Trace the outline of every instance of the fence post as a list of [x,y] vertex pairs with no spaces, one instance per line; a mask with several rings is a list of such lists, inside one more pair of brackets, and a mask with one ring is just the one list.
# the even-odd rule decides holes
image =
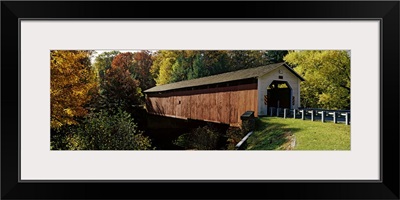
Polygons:
[[270,110],[270,116],[273,116],[273,107],[271,107]]
[[296,118],[296,109],[293,109],[293,116],[295,120]]
[[301,110],[300,112],[302,113],[302,120],[305,120],[305,110]]
[[343,114],[341,114],[345,116],[345,121],[346,125],[349,125],[349,113],[347,112]]
[[280,112],[280,108],[277,108],[276,116],[279,117]]
[[336,123],[337,123],[337,113],[335,112],[333,112],[333,122]]
[[286,118],[287,113],[287,109],[285,107],[284,112],[284,118]]
[[314,121],[314,110],[312,110],[308,112],[311,113],[311,121]]
[[321,120],[323,124],[325,121],[325,111],[321,111],[322,115],[321,113]]

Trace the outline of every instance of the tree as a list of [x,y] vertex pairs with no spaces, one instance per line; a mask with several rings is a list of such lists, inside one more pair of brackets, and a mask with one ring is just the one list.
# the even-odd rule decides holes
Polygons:
[[113,59],[112,64],[110,69],[107,69],[104,78],[104,82],[102,85],[103,92],[102,93],[105,103],[104,107],[114,109],[119,108],[130,111],[133,105],[141,104],[140,97],[142,96],[140,87],[139,86],[139,81],[135,79],[136,75],[131,73],[133,70],[133,54],[129,52],[125,53],[120,53]]
[[206,55],[203,54],[205,53],[198,53],[200,54],[196,54],[194,58],[193,57],[192,67],[191,71],[188,73],[187,77],[190,81],[190,79],[194,79],[202,77],[207,76],[210,74],[209,68],[207,66],[206,59]]
[[101,81],[104,77],[104,75],[107,69],[111,68],[111,66],[113,59],[121,52],[117,51],[112,51],[108,52],[104,52],[100,54],[96,57],[94,62],[93,65],[96,69],[98,72]]
[[200,72],[196,78],[212,75],[218,74],[230,71],[229,60],[230,59],[228,53],[230,51],[224,50],[209,50],[205,51],[202,51],[199,53],[201,57],[202,61],[202,65],[200,69],[195,69]]
[[227,66],[224,64],[227,57],[226,55],[222,61],[221,52],[225,51],[211,51],[189,50],[182,50],[178,51],[160,51],[156,53],[152,68],[153,77],[156,77],[156,81],[158,85],[198,78],[206,76],[223,71]]
[[230,60],[228,64],[229,68],[228,72],[229,71],[234,71],[242,69],[252,68],[262,66],[267,64],[268,60],[265,54],[265,51],[257,50],[234,50],[228,52],[229,58]]
[[232,71],[254,67],[258,67],[267,64],[268,59],[265,54],[265,51],[249,50],[182,50],[178,51],[160,51],[156,53],[152,68],[152,73],[155,78],[158,85],[203,77]]
[[87,114],[87,110],[85,107],[86,103],[90,101],[91,97],[91,94],[97,92],[97,84],[95,72],[91,66],[90,59],[93,52],[91,51],[81,51],[59,50],[52,50],[50,53],[50,67],[51,79],[50,84],[51,118],[51,128],[59,128],[64,125],[69,124],[77,124],[76,118],[85,116]]
[[133,69],[136,75],[138,80],[140,80],[140,82],[139,86],[141,89],[143,91],[152,87],[155,86],[155,81],[151,73],[151,68],[153,63],[153,59],[152,54],[150,51],[142,51],[138,52],[133,53]]
[[288,51],[286,50],[267,50],[265,54],[268,60],[268,64],[278,63],[280,62],[284,62],[284,59],[283,59],[288,53]]
[[294,67],[294,70],[304,77],[307,80],[301,83],[301,104],[305,107],[320,107],[328,109],[350,109],[350,94],[351,90],[350,83],[351,82],[350,75],[350,56],[347,51],[331,50],[319,50],[315,51],[290,51],[284,58],[285,61]]
[[135,78],[133,62],[134,60],[134,54],[131,52],[126,52],[124,53],[120,53],[116,56],[114,58],[111,64],[111,67],[117,67],[127,69],[131,73],[133,78]]
[[171,82],[171,76],[173,72],[172,67],[176,60],[180,52],[181,51],[165,50],[160,50],[155,54],[152,67],[151,68],[151,72],[152,74],[155,79],[157,85],[161,85],[166,84]]

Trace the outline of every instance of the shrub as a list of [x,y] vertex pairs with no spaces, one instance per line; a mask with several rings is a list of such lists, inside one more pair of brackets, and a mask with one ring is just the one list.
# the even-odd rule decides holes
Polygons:
[[245,135],[245,131],[243,131],[243,129],[232,127],[231,127],[226,131],[227,143],[227,147],[226,145],[227,150],[235,150],[236,148],[236,144],[240,142]]
[[85,149],[85,144],[82,137],[74,133],[77,127],[77,125],[65,125],[61,127],[56,129],[52,129],[51,132],[51,136],[50,149],[53,150],[81,150]]
[[201,150],[216,150],[218,147],[218,143],[220,139],[220,135],[214,128],[209,125],[201,127],[199,127],[193,130],[189,133],[184,134],[178,137],[174,142],[175,145],[180,146],[186,149]]
[[151,148],[151,142],[149,138],[142,135],[142,132],[137,129],[137,125],[133,121],[133,120],[127,112],[119,110],[116,114],[110,114],[106,111],[101,111],[97,113],[92,113],[85,117],[85,118],[81,124],[77,126],[71,126],[61,131],[65,134],[58,134],[58,136],[52,136],[51,149],[87,150],[145,150]]

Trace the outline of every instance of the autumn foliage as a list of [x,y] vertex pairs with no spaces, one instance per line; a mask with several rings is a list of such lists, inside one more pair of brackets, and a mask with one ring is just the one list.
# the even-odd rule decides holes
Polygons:
[[92,66],[91,59],[92,51],[60,51],[56,50],[51,52],[51,86],[50,90],[51,96],[51,149],[68,150],[131,150],[152,149],[150,139],[142,134],[130,113],[134,112],[130,109],[134,105],[140,104],[140,98],[142,94],[134,67],[134,58],[132,53],[127,53],[111,52],[99,57]]
[[133,55],[133,70],[135,74],[137,79],[140,80],[139,86],[141,89],[143,91],[155,86],[155,81],[150,71],[153,63],[153,59],[152,55],[150,51],[141,51],[139,52],[135,52]]
[[77,124],[76,118],[85,116],[87,113],[87,109],[85,108],[85,104],[90,101],[91,97],[90,93],[95,91],[97,87],[96,77],[94,72],[91,67],[90,58],[92,51],[84,51],[54,50],[50,52],[50,65],[51,77],[50,88],[51,110],[51,128],[58,128],[63,125]]
[[125,110],[129,110],[132,106],[140,104],[140,98],[142,94],[139,85],[139,80],[135,79],[135,75],[136,74],[132,73],[133,69],[133,54],[129,52],[127,53],[121,53],[116,56],[112,61],[111,68],[106,71],[102,85],[102,94],[106,100],[108,107],[112,108],[116,108],[121,107]]

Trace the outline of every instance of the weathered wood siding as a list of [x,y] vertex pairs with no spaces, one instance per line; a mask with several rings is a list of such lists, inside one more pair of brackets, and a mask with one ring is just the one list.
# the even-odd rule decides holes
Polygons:
[[257,83],[252,83],[250,84],[213,88],[182,91],[176,91],[166,92],[162,94],[152,93],[147,93],[146,106],[149,113],[179,118],[201,120],[229,124],[236,126],[241,123],[240,116],[245,112],[249,110],[255,111],[255,116],[257,116],[258,109],[257,94]]

